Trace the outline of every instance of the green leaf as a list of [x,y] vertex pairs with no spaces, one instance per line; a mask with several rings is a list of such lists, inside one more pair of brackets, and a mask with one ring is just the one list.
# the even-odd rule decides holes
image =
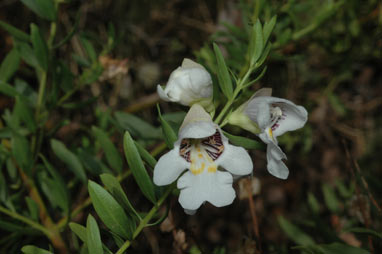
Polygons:
[[120,112],[115,112],[115,114],[114,115],[118,123],[123,129],[128,131],[130,132],[132,136],[137,137],[144,139],[153,139],[158,140],[162,138],[161,131],[160,129],[153,126],[147,122],[138,117],[131,114],[119,111]]
[[26,197],[25,199],[29,212],[29,217],[36,221],[40,220],[39,219],[39,208],[37,204],[34,200],[29,197]]
[[319,203],[313,193],[309,192],[308,193],[308,203],[313,213],[318,214],[320,209],[320,207]]
[[237,146],[240,146],[246,149],[251,149],[249,150],[256,149],[264,149],[264,145],[262,143],[255,141],[255,140],[240,136],[233,135],[224,131],[223,130],[224,135],[229,139],[231,143]]
[[270,21],[265,23],[263,28],[263,32],[264,46],[267,43],[270,36],[275,26],[277,18],[276,14],[275,16],[272,17]]
[[140,155],[145,162],[153,169],[155,166],[157,162],[155,158],[141,145],[137,142],[135,141],[134,143],[136,146]]
[[29,176],[31,172],[30,171],[33,164],[33,158],[28,140],[23,136],[20,135],[16,133],[13,133],[12,138],[12,151],[13,155],[21,169],[21,170]]
[[7,31],[9,33],[17,39],[28,42],[30,41],[30,36],[26,33],[11,25],[4,22],[0,20],[0,27]]
[[42,154],[39,155],[42,159],[46,169],[53,178],[52,185],[49,189],[52,194],[54,193],[53,197],[54,196],[58,206],[66,213],[64,214],[68,214],[69,210],[69,195],[68,190],[65,183],[63,179],[59,174]]
[[32,245],[27,245],[23,247],[22,246],[21,251],[25,254],[53,254],[52,252],[42,249]]
[[32,133],[35,132],[35,131],[37,127],[35,122],[34,115],[29,105],[27,105],[25,97],[17,96],[16,99],[16,103],[14,108],[14,112],[19,118],[21,120],[25,123],[27,127]]
[[34,54],[35,55],[37,60],[40,67],[45,71],[48,69],[49,55],[49,53],[47,45],[39,30],[38,26],[32,23],[31,26],[31,41],[33,46]]
[[85,50],[88,56],[92,63],[96,62],[98,61],[96,52],[91,42],[84,37],[82,36],[79,37],[81,43]]
[[52,21],[56,20],[57,16],[57,14],[53,0],[22,0],[20,1],[39,16],[50,21]]
[[70,222],[69,225],[70,228],[77,236],[79,238],[85,243],[87,242],[87,229],[83,226],[79,224],[72,222]]
[[87,220],[86,232],[87,238],[87,244],[89,253],[96,254],[103,254],[102,243],[99,229],[96,221],[93,216],[89,214]]
[[214,43],[213,46],[217,63],[217,74],[219,85],[223,93],[228,99],[232,98],[233,94],[233,87],[231,78],[229,72],[222,54],[218,46]]
[[97,140],[100,144],[106,156],[106,159],[111,168],[113,168],[116,172],[120,173],[122,172],[123,162],[118,150],[117,149],[111,141],[108,136],[104,131],[94,126],[92,128],[92,132],[93,132]]
[[91,67],[92,68],[86,68],[82,73],[79,80],[79,83],[83,85],[90,84],[96,82],[103,72],[103,68],[99,62],[95,62]]
[[8,96],[14,97],[20,93],[12,86],[2,81],[0,81],[0,93],[2,93]]
[[96,175],[98,176],[99,174],[103,173],[102,165],[98,158],[95,156],[91,154],[84,149],[81,148],[77,150],[77,154],[84,166],[91,174]]
[[176,134],[168,122],[163,118],[161,114],[159,105],[157,105],[158,113],[162,128],[162,130],[166,144],[168,148],[173,149],[174,145],[174,144],[177,140],[177,136]]
[[[117,201],[117,202],[123,206],[125,210],[133,214],[139,218],[141,217],[139,215],[132,205],[128,199],[119,182],[113,175],[109,174],[102,174],[100,177],[102,182],[106,187],[108,190]],[[129,229],[131,233],[135,230],[136,226],[135,226],[134,222],[129,225]]]
[[322,250],[322,253],[327,254],[370,254],[370,252],[366,250],[341,243],[334,242],[336,243],[327,244],[323,244],[319,245],[319,249]]
[[112,195],[99,185],[93,181],[89,180],[88,185],[89,194],[91,198],[94,208],[99,216],[103,222],[110,230],[119,235],[127,239],[131,239],[132,235],[128,228],[130,224],[130,220],[127,215],[122,208],[112,196]]
[[19,66],[20,62],[20,57],[18,52],[14,47],[6,56],[2,62],[0,66],[0,81],[7,82],[13,75],[17,70]]
[[86,182],[87,178],[83,167],[77,156],[68,149],[66,147],[62,142],[54,139],[51,139],[51,147],[53,151],[60,160],[65,163],[68,167],[81,181]]
[[339,211],[339,202],[334,191],[332,187],[331,187],[327,184],[323,184],[322,186],[322,190],[324,197],[325,202],[327,206],[331,212],[335,213]]
[[382,232],[378,232],[374,230],[371,229],[358,227],[353,227],[355,228],[351,228],[344,231],[348,232],[361,233],[372,235],[382,239]]
[[35,68],[37,68],[39,67],[39,63],[35,55],[35,53],[30,44],[22,41],[15,41],[15,47],[22,59],[29,65]]
[[154,186],[145,168],[141,158],[132,138],[127,130],[124,136],[124,148],[125,156],[132,172],[135,179],[142,192],[145,196],[147,198],[154,203],[156,200],[155,195]]
[[292,239],[296,244],[305,245],[311,245],[315,244],[314,240],[308,235],[306,234],[300,229],[296,226],[291,223],[282,216],[278,216],[278,221],[280,226],[290,239]]
[[258,20],[257,21],[252,27],[250,40],[248,48],[248,55],[250,62],[250,66],[254,66],[255,64],[259,59],[262,53],[264,45],[263,33],[262,28],[261,22]]

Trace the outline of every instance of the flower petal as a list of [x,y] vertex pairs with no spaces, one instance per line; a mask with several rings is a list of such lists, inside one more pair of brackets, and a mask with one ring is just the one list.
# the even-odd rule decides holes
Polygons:
[[269,143],[267,147],[267,168],[270,174],[281,179],[287,179],[289,174],[289,171],[282,159],[286,159],[286,156],[278,146],[273,143]]
[[189,163],[185,160],[179,155],[179,146],[175,146],[175,148],[161,157],[157,163],[154,169],[153,176],[153,180],[156,185],[160,186],[167,185],[175,181],[184,170],[189,167]]
[[178,181],[178,186],[181,190],[179,198],[179,202],[185,210],[197,210],[206,200],[212,204],[217,207],[225,206],[231,204],[236,196],[233,188],[232,187],[232,177],[231,173],[218,171],[214,174],[208,173],[200,175],[195,175],[188,171],[182,175]]
[[167,95],[163,89],[160,85],[157,85],[157,92],[160,98],[165,101],[170,101],[169,97]]
[[203,107],[197,104],[193,104],[186,116],[180,128],[179,135],[179,139],[190,138],[204,138],[213,135],[216,131],[217,125],[213,123],[211,117],[203,108]]
[[303,127],[306,123],[308,114],[305,108],[301,106],[298,106],[291,102],[286,100],[285,102],[275,103],[275,105],[279,107],[282,111],[282,117],[278,120],[276,125],[273,128],[273,133],[275,137],[279,136],[283,134],[288,131],[292,131]]
[[221,155],[215,162],[226,170],[235,175],[246,175],[251,173],[253,169],[253,163],[251,158],[248,153],[244,148],[232,145],[231,146],[228,142],[224,144],[224,151]]
[[254,99],[249,102],[244,112],[248,115],[251,120],[257,123],[259,127],[263,130],[270,125],[271,118],[270,111],[270,105],[267,99],[265,98],[273,98],[271,97],[259,96],[261,97],[254,97]]

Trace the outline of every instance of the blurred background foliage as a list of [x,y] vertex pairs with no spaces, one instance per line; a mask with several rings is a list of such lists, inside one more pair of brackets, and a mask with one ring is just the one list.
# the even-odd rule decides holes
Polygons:
[[[87,1],[65,0],[2,0],[0,4],[0,107],[1,111],[0,128],[0,253],[86,253],[115,253],[137,228],[138,223],[152,207],[149,190],[142,196],[140,182],[124,158],[124,152],[137,148],[150,174],[156,157],[166,149],[160,125],[164,120],[176,131],[187,110],[178,105],[161,102],[162,119],[158,119],[156,85],[165,83],[169,75],[181,62],[184,57],[195,58],[213,73],[217,71],[212,42],[219,44],[230,69],[235,73],[243,71],[250,32],[257,19],[264,24],[277,14],[277,22],[271,36],[266,67],[258,70],[261,79],[244,92],[247,97],[261,87],[272,87],[274,96],[286,98],[309,109],[309,122],[303,129],[283,136],[278,140],[288,155],[289,179],[284,181],[272,177],[266,171],[265,150],[251,151],[255,166],[253,178],[240,180],[235,186],[239,197],[231,206],[220,208],[205,204],[194,217],[185,215],[173,195],[165,200],[165,204],[153,217],[160,220],[151,227],[145,227],[132,243],[128,252],[137,253],[376,253],[382,252],[381,183],[382,117],[380,113],[382,101],[382,6],[380,1],[333,0],[279,1],[274,0],[158,1],[141,0],[123,1],[99,0]],[[96,200],[98,194],[106,195],[124,223],[120,228],[104,217],[108,207]],[[230,133],[254,139],[258,138],[232,126],[226,126]],[[126,129],[136,142],[125,136],[125,150],[122,138]],[[163,189],[155,189],[155,197],[162,193]]]

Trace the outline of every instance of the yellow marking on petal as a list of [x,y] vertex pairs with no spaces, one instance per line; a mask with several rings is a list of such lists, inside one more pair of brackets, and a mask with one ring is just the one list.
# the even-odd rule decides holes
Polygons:
[[203,158],[203,155],[200,153],[198,153],[198,157],[201,158]]
[[201,167],[196,169],[193,167],[196,165],[192,164],[190,170],[194,175],[197,175],[203,172],[205,167],[205,163],[201,163]]
[[208,167],[208,172],[213,173],[215,173],[217,171],[217,167],[214,165],[212,165]]
[[271,128],[269,128],[268,133],[269,131],[269,135],[273,140],[273,133]]

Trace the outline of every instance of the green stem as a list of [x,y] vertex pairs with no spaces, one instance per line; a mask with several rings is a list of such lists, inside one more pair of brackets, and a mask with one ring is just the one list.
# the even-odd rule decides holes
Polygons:
[[42,225],[32,220],[17,213],[9,210],[2,206],[0,206],[0,212],[5,214],[18,220],[21,221],[38,230],[45,234],[46,236],[50,237],[51,235],[50,231],[47,229]]
[[160,198],[154,206],[149,212],[143,219],[138,226],[134,232],[131,240],[126,240],[125,242],[115,254],[123,254],[126,249],[131,245],[132,240],[134,240],[148,223],[156,213],[169,194],[170,194],[175,187],[177,185],[173,184],[168,187],[168,188],[161,198]]
[[235,100],[237,96],[244,86],[252,71],[252,69],[250,66],[244,76],[245,77],[240,78],[237,83],[237,85],[233,93],[233,95],[227,102],[224,107],[221,111],[217,117],[214,122],[217,124],[220,124],[223,120],[223,123],[225,119],[223,119],[229,109]]

